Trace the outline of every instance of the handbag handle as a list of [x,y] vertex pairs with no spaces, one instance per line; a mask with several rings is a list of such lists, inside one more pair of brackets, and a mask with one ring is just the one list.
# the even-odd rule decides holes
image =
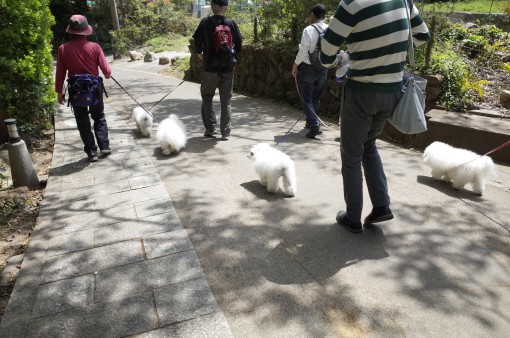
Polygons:
[[408,4],[408,0],[403,0],[405,4],[406,12],[407,17],[409,26],[409,31],[408,42],[409,40],[408,48],[409,62],[408,62],[411,68],[411,73],[414,73],[414,67],[415,63],[414,56],[414,50],[412,34],[412,29],[410,15],[410,10]]

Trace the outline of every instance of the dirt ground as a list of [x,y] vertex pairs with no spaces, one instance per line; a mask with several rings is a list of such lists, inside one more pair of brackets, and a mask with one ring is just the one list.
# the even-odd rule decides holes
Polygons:
[[[0,271],[3,271],[0,275],[0,320],[7,304],[14,285],[15,279],[21,265],[21,257],[17,256],[24,254],[37,219],[43,196],[45,183],[51,164],[54,141],[54,130],[48,130],[38,138],[22,137],[32,158],[33,165],[41,183],[41,187],[34,189],[29,189],[25,187],[13,188],[12,183],[7,143],[0,144]],[[12,263],[6,268],[10,259]],[[20,258],[19,263],[16,258]]]

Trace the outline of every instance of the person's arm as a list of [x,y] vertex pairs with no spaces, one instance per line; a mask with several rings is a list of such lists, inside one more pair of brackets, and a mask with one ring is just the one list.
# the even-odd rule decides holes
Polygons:
[[233,22],[234,32],[233,40],[234,38],[234,46],[236,53],[241,52],[243,48],[243,43],[242,45],[243,39],[241,33],[237,24],[234,20]]
[[344,43],[354,27],[356,20],[354,16],[346,10],[345,6],[347,6],[343,0],[342,0],[337,8],[336,12],[324,34],[323,38],[321,41],[321,45],[320,62],[326,67],[334,67],[336,60],[336,55],[339,51],[339,47]]
[[55,91],[57,94],[57,100],[59,104],[64,104],[65,100],[63,92],[63,88],[67,70],[63,56],[63,46],[60,46],[58,51],[57,58],[56,68],[55,83]]
[[99,67],[104,75],[105,78],[108,79],[111,77],[111,68],[107,61],[103,52],[103,51],[99,45],[97,45],[98,53],[98,63]]
[[[309,25],[308,27],[304,29],[302,35],[301,40],[299,46],[298,52],[295,59],[292,69],[291,74],[295,77],[297,76],[298,70],[298,66],[307,59],[309,62],[309,52],[312,39],[310,32],[308,29]],[[312,29],[314,29],[315,30],[316,29],[312,27]]]
[[205,19],[202,19],[193,35],[192,36],[194,40],[195,47],[195,51],[199,56],[202,60],[202,56],[204,45],[204,38],[205,40],[204,33],[204,29]]
[[417,47],[429,41],[431,36],[427,26],[426,25],[416,6],[415,7],[413,3],[413,8],[411,14],[411,26],[413,38],[413,44]]

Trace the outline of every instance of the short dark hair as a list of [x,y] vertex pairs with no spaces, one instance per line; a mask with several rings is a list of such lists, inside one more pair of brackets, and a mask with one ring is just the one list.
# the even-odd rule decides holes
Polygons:
[[326,8],[324,5],[320,4],[315,4],[317,5],[313,6],[309,13],[313,13],[316,18],[320,19],[324,19],[325,17],[326,12]]
[[211,3],[214,3],[220,6],[228,6],[228,0],[211,0]]

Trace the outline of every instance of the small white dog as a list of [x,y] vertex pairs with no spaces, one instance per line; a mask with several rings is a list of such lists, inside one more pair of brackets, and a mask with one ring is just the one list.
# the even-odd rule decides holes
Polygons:
[[137,107],[133,109],[132,118],[132,119],[136,124],[137,128],[141,135],[150,137],[151,130],[153,125],[153,117],[148,113],[141,107]]
[[492,159],[488,156],[482,156],[468,150],[457,148],[441,142],[435,141],[426,148],[423,155],[424,162],[428,164],[431,168],[432,177],[436,179],[448,182],[452,181],[452,186],[456,189],[460,189],[468,183],[471,183],[473,190],[476,194],[483,194],[487,181],[496,176],[496,170]]
[[183,148],[184,148],[187,142],[186,130],[184,125],[178,118],[175,114],[171,114],[168,118],[164,119],[160,124],[157,131],[156,138],[161,147],[163,155],[169,155],[172,153],[179,152]]
[[278,189],[280,176],[282,177],[284,194],[288,196],[295,196],[297,189],[297,183],[294,162],[287,155],[268,144],[260,143],[251,147],[248,157],[252,159],[255,162],[253,164],[256,172],[259,176],[261,185],[267,187],[267,192],[276,193]]

